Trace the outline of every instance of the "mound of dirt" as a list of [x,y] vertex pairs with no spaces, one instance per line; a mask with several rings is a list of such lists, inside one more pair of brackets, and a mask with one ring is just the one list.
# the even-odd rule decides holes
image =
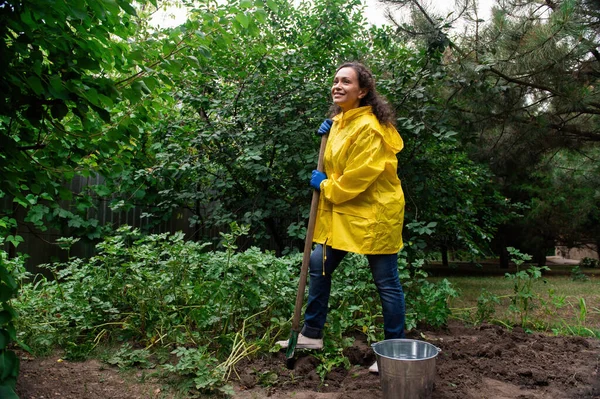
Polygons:
[[[483,325],[477,328],[468,327],[453,321],[446,330],[440,331],[413,331],[406,337],[430,342],[442,350],[436,359],[437,374],[432,399],[467,399],[472,398],[519,399],[585,399],[600,398],[600,340],[575,337],[555,337],[538,334],[526,334],[520,327],[509,331],[496,325]],[[241,373],[241,382],[236,385],[237,399],[259,398],[334,399],[382,399],[379,376],[368,373],[367,369],[376,359],[371,348],[358,338],[346,354],[354,366],[350,370],[334,369],[322,383],[315,372],[319,362],[306,351],[299,353],[295,368],[291,371],[285,368],[285,356],[282,352],[276,356],[247,364]],[[267,389],[258,387],[257,381],[269,373],[276,373],[278,377],[272,376],[273,386]]]
[[[432,399],[474,399],[484,398],[507,399],[600,399],[600,340],[575,337],[554,337],[541,334],[526,334],[520,327],[509,331],[496,325],[483,325],[477,328],[467,327],[457,322],[451,322],[448,328],[441,331],[412,331],[407,338],[427,341],[442,349],[436,360],[437,374]],[[353,346],[345,352],[352,365],[350,370],[339,368],[332,370],[325,380],[321,381],[316,371],[320,362],[307,351],[298,351],[294,370],[287,370],[284,351],[240,364],[236,368],[239,378],[233,380],[237,399],[273,398],[318,399],[382,399],[379,376],[368,373],[367,367],[376,359],[372,349],[358,336]],[[116,369],[103,365],[93,360],[81,363],[57,362],[55,358],[23,360],[17,389],[21,399],[57,398],[76,399],[125,398],[133,399],[170,397],[157,385],[144,382],[126,380]]]

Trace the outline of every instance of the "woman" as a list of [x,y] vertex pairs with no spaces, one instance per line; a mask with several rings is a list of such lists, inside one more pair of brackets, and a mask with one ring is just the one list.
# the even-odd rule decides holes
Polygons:
[[[323,348],[323,331],[328,310],[332,274],[348,251],[366,255],[382,302],[385,339],[403,338],[405,317],[404,295],[399,279],[397,265],[398,253],[402,246],[402,227],[404,212],[404,197],[397,171],[397,154],[403,147],[403,141],[394,126],[394,114],[392,109],[375,90],[375,83],[371,72],[362,64],[353,62],[343,64],[337,69],[331,92],[333,103],[331,111],[333,121],[327,119],[320,127],[318,134],[330,133],[324,155],[324,172],[314,170],[309,184],[315,189],[321,191],[313,241],[317,244],[311,255],[309,270],[309,293],[303,328],[298,338],[296,348],[319,349]],[[279,346],[287,347],[289,341],[278,341]],[[376,362],[369,370],[377,373]]]

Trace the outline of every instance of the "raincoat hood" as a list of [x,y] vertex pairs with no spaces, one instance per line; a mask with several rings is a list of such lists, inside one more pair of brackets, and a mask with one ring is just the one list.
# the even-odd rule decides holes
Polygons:
[[[374,130],[377,132],[382,133],[382,137],[385,143],[396,153],[400,152],[404,146],[403,140],[395,128],[391,125],[382,125],[375,119],[375,125],[379,128]],[[342,112],[334,116],[332,120],[339,123],[338,129],[342,129],[353,120],[362,116],[366,116],[370,115],[374,117],[371,106],[364,106],[362,107],[355,108],[346,112]]]

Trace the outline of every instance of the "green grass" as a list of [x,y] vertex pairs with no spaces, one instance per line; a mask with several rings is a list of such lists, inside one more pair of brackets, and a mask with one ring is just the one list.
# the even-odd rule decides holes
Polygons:
[[[587,281],[573,281],[570,276],[548,276],[535,281],[531,290],[530,310],[528,314],[526,327],[534,330],[552,332],[556,334],[594,336],[600,337],[600,277],[592,277]],[[520,324],[518,313],[510,309],[511,298],[514,294],[514,282],[502,276],[465,277],[460,276],[446,277],[460,293],[459,297],[450,299],[450,307],[452,311],[452,317],[477,324],[484,321],[509,325],[516,325]],[[484,290],[489,292],[487,305],[482,303],[478,304],[478,300]],[[431,282],[439,281],[443,277],[431,277]],[[488,312],[480,312],[487,306]],[[486,314],[485,320],[482,320],[481,314]],[[499,302],[489,301],[490,297]]]

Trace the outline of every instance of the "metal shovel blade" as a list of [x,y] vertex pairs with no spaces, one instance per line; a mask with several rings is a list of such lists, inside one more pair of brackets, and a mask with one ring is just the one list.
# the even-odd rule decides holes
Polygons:
[[295,358],[294,356],[299,334],[297,331],[292,331],[288,342],[288,346],[286,352],[286,367],[289,369],[293,369],[295,364]]

